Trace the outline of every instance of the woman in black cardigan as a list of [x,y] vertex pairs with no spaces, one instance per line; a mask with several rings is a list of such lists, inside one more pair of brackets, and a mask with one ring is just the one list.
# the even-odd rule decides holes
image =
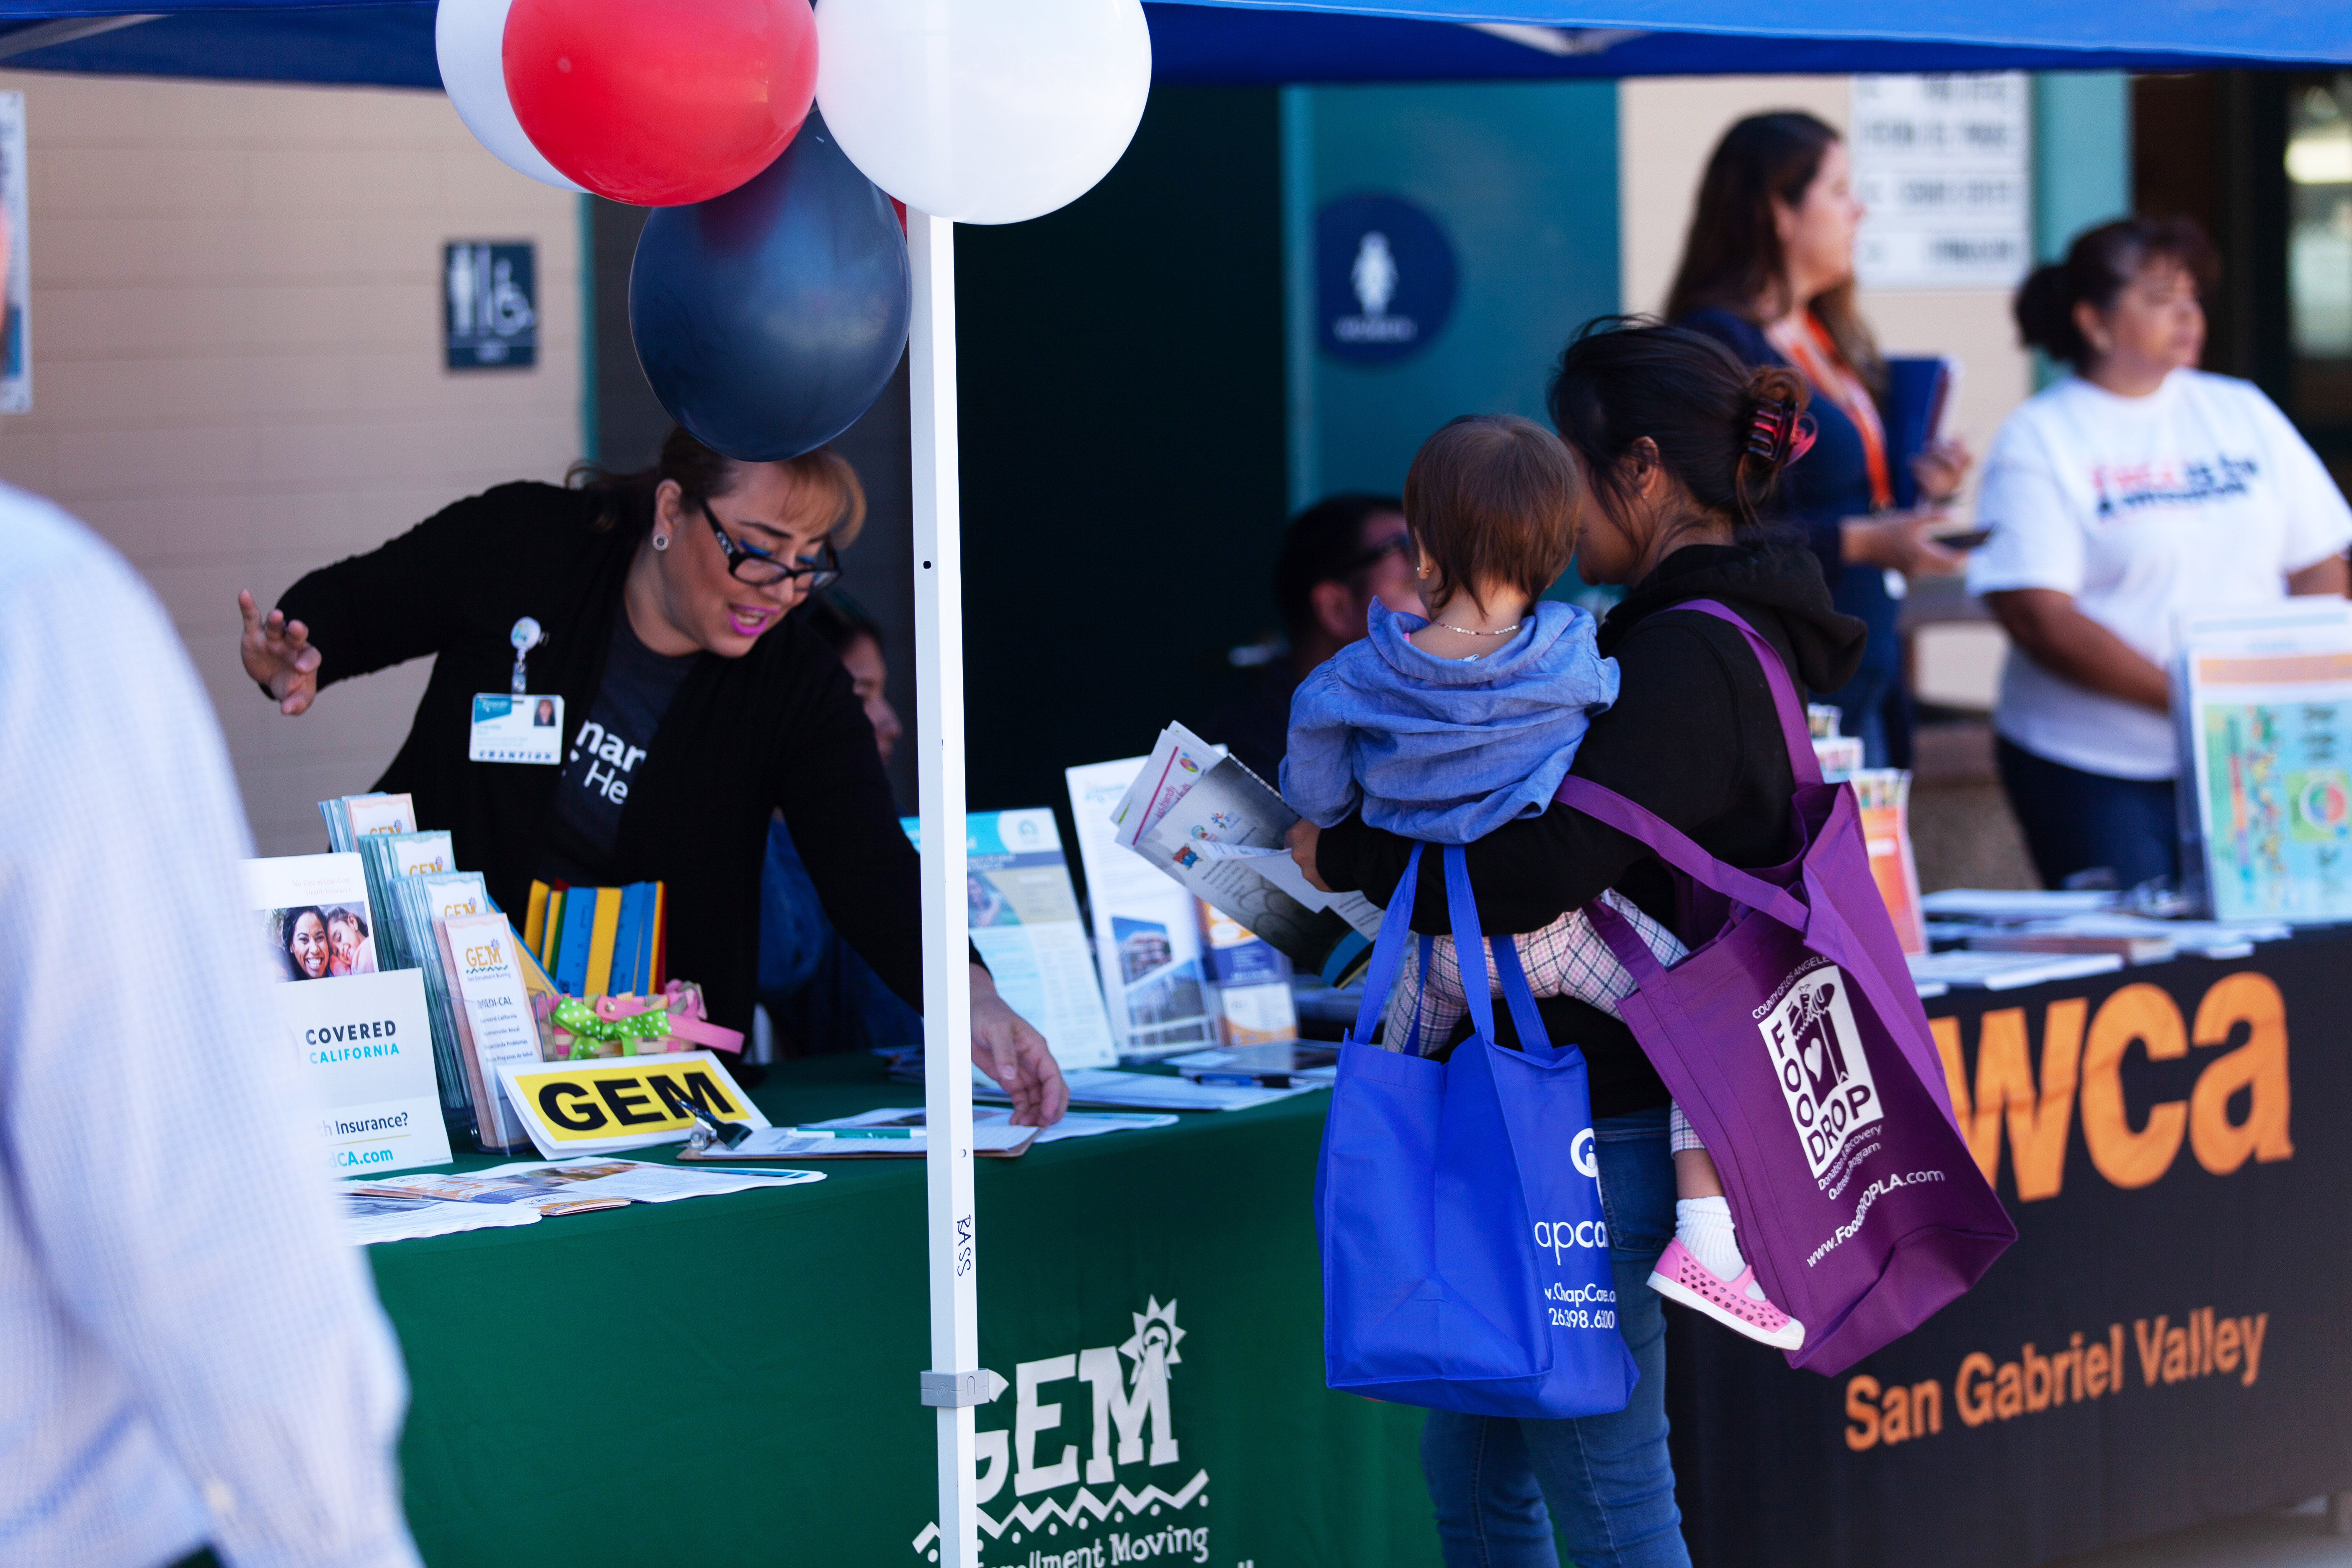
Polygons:
[[[629,477],[589,473],[578,487],[515,482],[458,502],[378,549],[309,574],[264,618],[242,593],[244,668],[289,716],[306,711],[321,686],[428,655],[436,664],[405,742],[376,788],[412,794],[420,822],[449,829],[459,865],[482,870],[494,900],[519,910],[534,879],[606,886],[657,879],[667,883],[669,969],[701,983],[716,1021],[748,1028],[756,983],[758,895],[771,813],[782,811],[834,925],[910,1006],[922,1006],[918,857],[900,828],[869,723],[836,657],[788,612],[838,573],[835,550],[856,537],[864,500],[848,464],[828,448],[778,463],[736,463],[674,429],[653,469]],[[1008,1090],[1024,1122],[1058,1120],[1067,1092],[1041,1037],[999,998],[985,968],[971,972],[973,1058]],[[541,637],[527,655],[528,689],[562,698],[567,742],[561,767],[468,761],[474,694],[504,693],[534,624]]]

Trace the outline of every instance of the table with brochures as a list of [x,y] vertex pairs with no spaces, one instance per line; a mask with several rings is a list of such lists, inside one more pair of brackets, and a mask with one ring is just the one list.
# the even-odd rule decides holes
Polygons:
[[[2189,957],[2012,990],[1959,988],[1927,1002],[1963,1124],[2021,1233],[1977,1289],[1904,1340],[1832,1379],[1788,1370],[1775,1352],[1673,1313],[1668,1393],[1685,1529],[1697,1563],[2002,1568],[2352,1487],[2352,1254],[2337,1217],[2352,1169],[2352,1039],[2341,997],[2352,932],[2319,931],[2226,958]],[[833,1162],[814,1185],[595,1213],[368,1249],[415,1387],[403,1449],[410,1517],[429,1564],[927,1563],[933,1560],[933,1416],[916,1398],[928,1345],[920,1162]],[[1326,1391],[1310,1190],[1326,1100],[1317,1093],[1244,1111],[1186,1114],[1180,1126],[1066,1142],[978,1169],[982,1361],[1011,1386],[979,1413],[985,1564],[1120,1561],[1434,1565],[1438,1554],[1415,1451],[1422,1412]],[[870,1058],[787,1063],[755,1095],[772,1120],[803,1122],[908,1100]]]

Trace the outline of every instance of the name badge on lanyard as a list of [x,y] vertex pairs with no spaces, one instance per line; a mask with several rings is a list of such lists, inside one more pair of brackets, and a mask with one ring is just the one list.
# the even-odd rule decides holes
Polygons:
[[477,693],[473,699],[468,750],[469,762],[561,764],[562,760],[563,701],[561,696],[528,693],[526,657],[530,648],[546,641],[545,634],[534,618],[527,616],[516,622],[509,637],[516,655],[509,693]]

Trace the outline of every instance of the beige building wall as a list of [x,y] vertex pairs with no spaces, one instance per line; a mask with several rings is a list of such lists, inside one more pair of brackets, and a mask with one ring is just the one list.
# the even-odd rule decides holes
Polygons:
[[[308,569],[373,546],[454,500],[510,478],[556,479],[579,451],[582,400],[579,199],[512,174],[474,142],[440,94],[4,74],[0,87],[26,94],[34,411],[0,420],[0,479],[58,499],[122,550],[163,598],[213,693],[262,854],[312,853],[325,847],[314,801],[366,789],[397,749],[429,668],[425,660],[330,690],[306,717],[283,719],[240,671],[235,594],[248,586],[264,606]],[[453,374],[441,368],[441,246],[456,238],[535,241],[541,330],[536,369]],[[104,636],[105,607],[91,606],[92,636]]]

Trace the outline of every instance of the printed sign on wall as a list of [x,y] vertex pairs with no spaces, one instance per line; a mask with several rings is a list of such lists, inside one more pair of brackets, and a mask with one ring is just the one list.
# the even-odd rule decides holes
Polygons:
[[1456,294],[1457,270],[1453,247],[1433,216],[1417,205],[1394,195],[1361,195],[1335,199],[1321,209],[1317,217],[1318,331],[1323,352],[1337,358],[1361,363],[1391,362],[1411,356],[1433,342],[1451,314]]
[[1850,137],[1855,193],[1867,209],[1855,248],[1858,278],[1865,289],[2011,289],[2032,262],[2029,78],[2022,72],[1925,75],[1860,75],[1853,79]]
[[446,366],[452,371],[526,368],[535,365],[538,320],[535,304],[535,247],[530,242],[457,241],[444,247]]

